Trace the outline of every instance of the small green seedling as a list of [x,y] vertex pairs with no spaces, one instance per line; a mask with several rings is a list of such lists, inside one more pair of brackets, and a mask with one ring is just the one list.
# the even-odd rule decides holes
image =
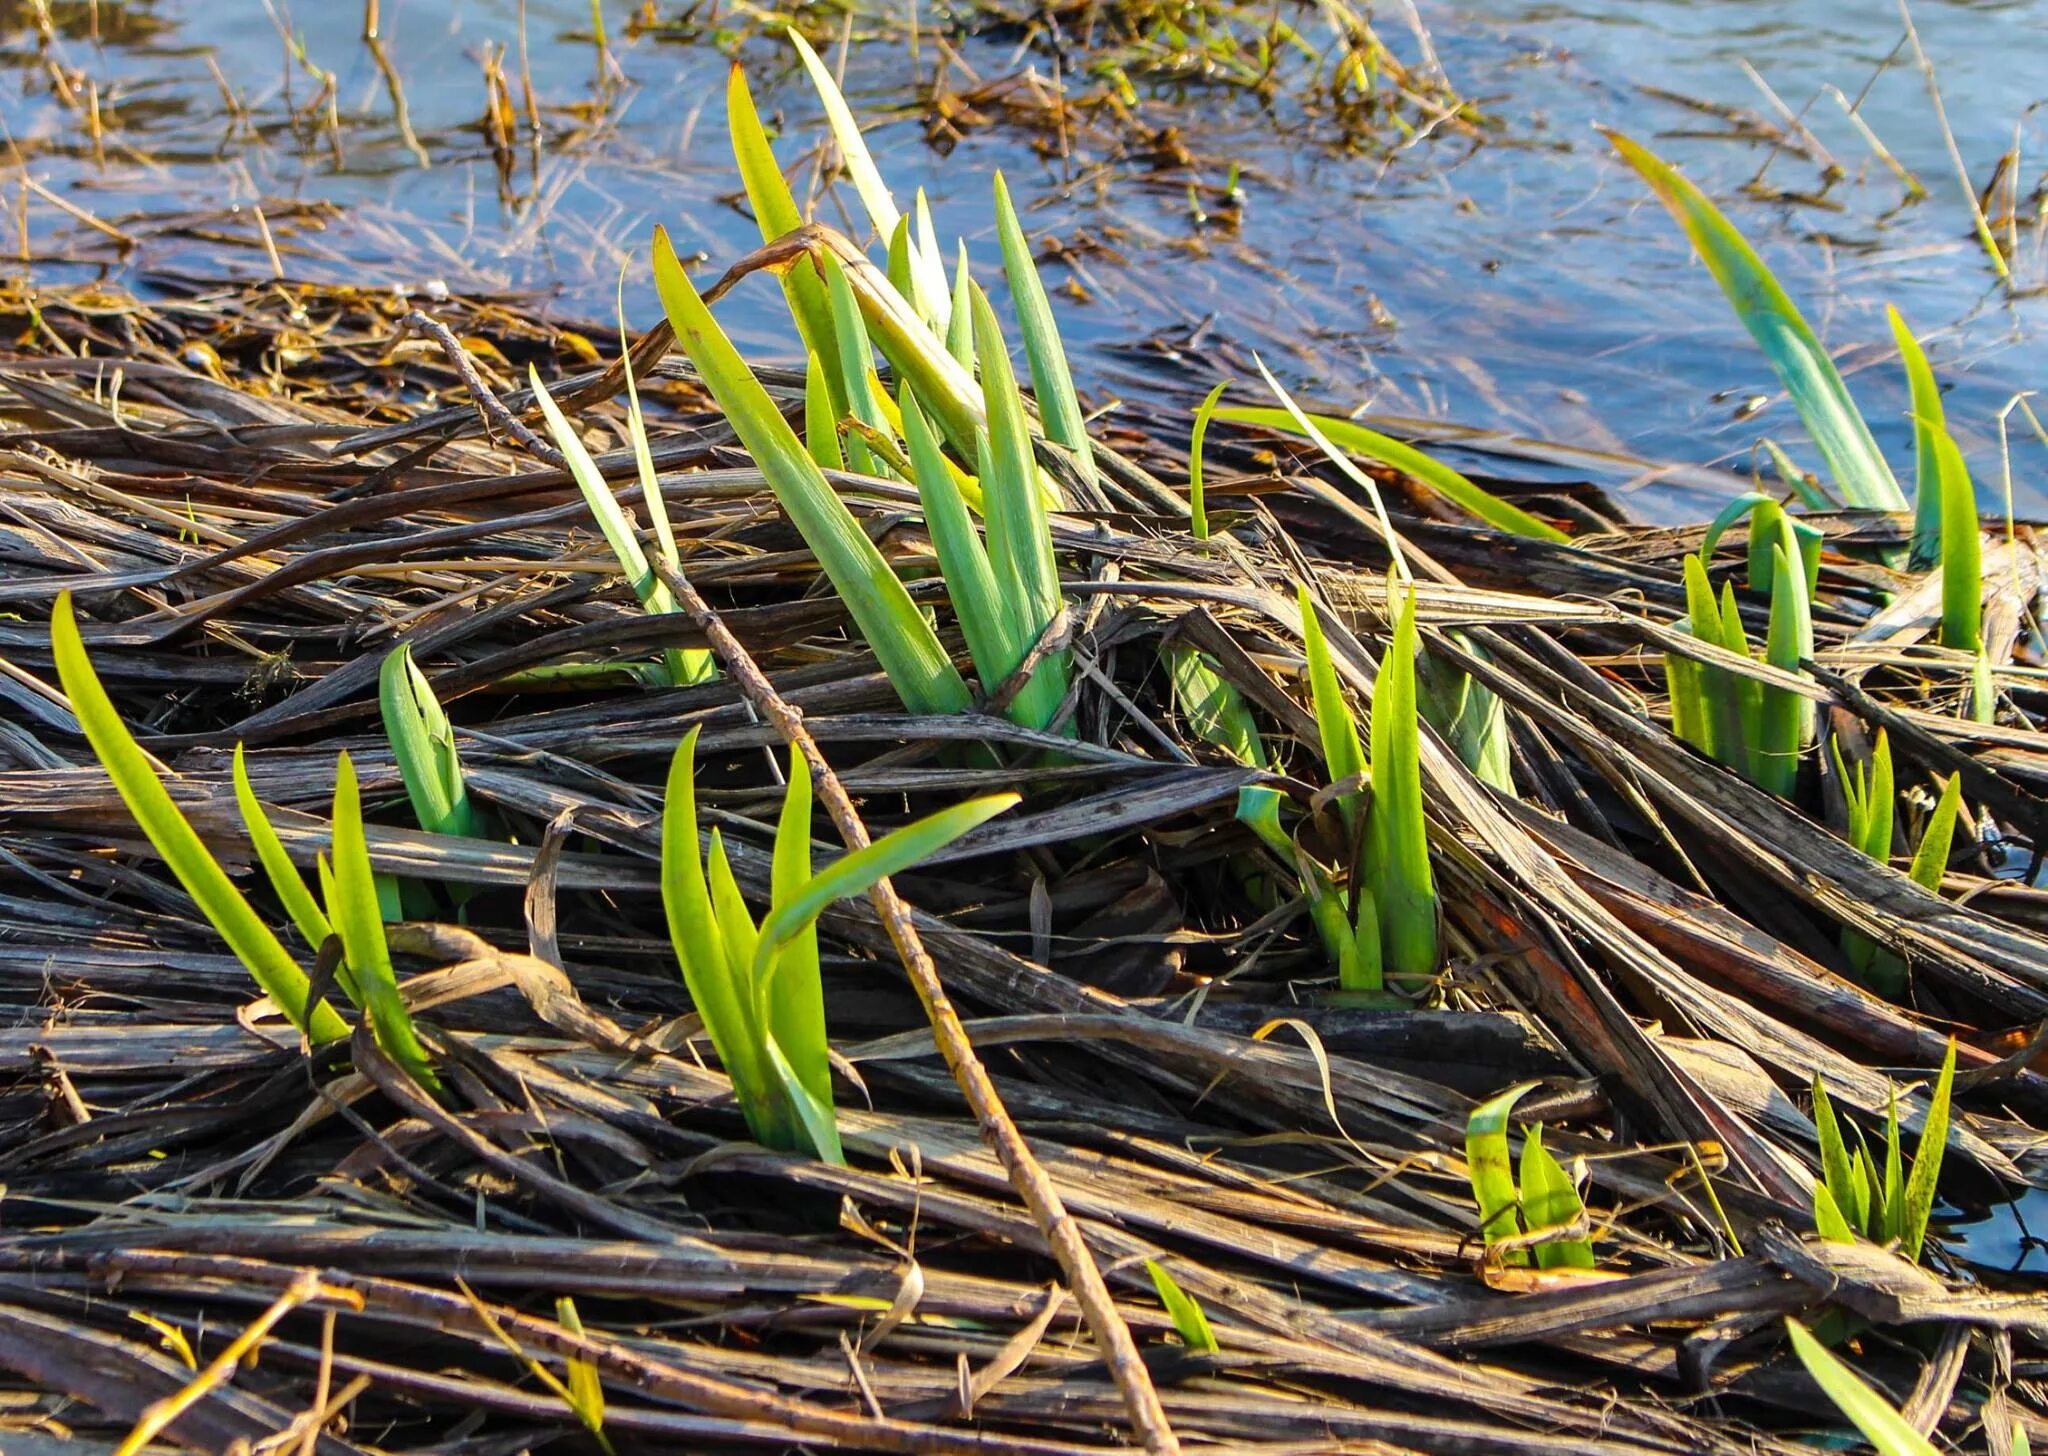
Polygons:
[[1860,1237],[1879,1244],[1896,1244],[1900,1254],[1911,1262],[1919,1259],[1933,1205],[1949,1130],[1956,1057],[1955,1043],[1951,1040],[1932,1094],[1918,1152],[1909,1170],[1902,1151],[1896,1090],[1888,1106],[1885,1162],[1880,1176],[1866,1148],[1860,1144],[1852,1157],[1823,1084],[1817,1077],[1813,1086],[1813,1107],[1823,1176],[1815,1188],[1814,1226],[1823,1239],[1850,1244]]
[[1183,1290],[1159,1261],[1148,1258],[1144,1262],[1161,1303],[1167,1311],[1184,1346],[1191,1354],[1220,1354],[1220,1347],[1200,1304]]
[[1479,1210],[1481,1232],[1489,1251],[1497,1251],[1503,1264],[1525,1268],[1533,1260],[1538,1269],[1595,1267],[1591,1240],[1576,1231],[1584,1226],[1587,1210],[1573,1178],[1543,1145],[1541,1124],[1526,1129],[1518,1178],[1510,1156],[1507,1133],[1508,1119],[1515,1104],[1538,1084],[1532,1082],[1513,1087],[1475,1108],[1468,1118],[1466,1149],[1469,1181]]
[[807,760],[792,750],[773,854],[769,913],[758,925],[743,899],[720,833],[711,831],[707,856],[700,844],[695,785],[696,728],[680,744],[670,767],[662,835],[662,889],[670,935],[687,986],[756,1141],[782,1151],[807,1151],[828,1162],[843,1162],[834,1112],[815,920],[836,900],[864,893],[880,880],[916,864],[1019,801],[1015,793],[969,800],[903,827],[813,874],[811,866],[811,780]]

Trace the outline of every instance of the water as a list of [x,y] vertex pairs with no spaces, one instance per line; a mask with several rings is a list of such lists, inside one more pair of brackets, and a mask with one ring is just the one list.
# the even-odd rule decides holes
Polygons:
[[[997,119],[935,149],[910,98],[937,55],[929,28],[914,66],[900,24],[851,47],[846,83],[898,195],[929,188],[943,237],[963,235],[992,272],[987,174],[1001,166],[1026,209],[1027,228],[1071,246],[1060,316],[1091,398],[1193,396],[1218,368],[1247,375],[1254,350],[1313,397],[1690,463],[1744,461],[1759,436],[1799,433],[1768,372],[1670,221],[1608,154],[1595,123],[1629,129],[1684,165],[1748,230],[1831,347],[1860,346],[1845,363],[1882,443],[1910,478],[1904,388],[1885,347],[1884,302],[1902,306],[1953,389],[1950,417],[1985,482],[1999,479],[1995,413],[2039,378],[2039,299],[2007,300],[1970,235],[1964,199],[1910,56],[1891,57],[1902,26],[1883,0],[1806,0],[1795,8],[1746,0],[1423,0],[1422,16],[1449,80],[1490,118],[1477,137],[1449,131],[1390,151],[1384,127],[1344,146],[1328,109],[1308,104],[1313,64],[1283,62],[1276,95],[1139,80],[1133,125],[1078,124],[1064,137]],[[607,320],[621,264],[635,321],[655,314],[643,277],[646,234],[656,221],[719,267],[754,243],[724,139],[722,90],[733,33],[669,0],[654,7],[666,30],[628,37],[628,6],[606,6],[624,82],[604,103],[583,0],[528,0],[527,49],[549,136],[536,166],[523,149],[505,177],[482,133],[481,49],[505,44],[517,101],[519,6],[512,0],[384,0],[381,33],[427,167],[405,141],[355,3],[304,4],[290,19],[312,65],[335,72],[338,134],[295,115],[320,89],[260,0],[49,0],[59,39],[46,54],[29,0],[0,0],[0,118],[43,187],[140,239],[126,255],[39,196],[27,205],[39,282],[110,273],[147,289],[173,274],[266,276],[256,203],[295,278],[531,292],[559,317]],[[2048,42],[2048,0],[1924,0],[1915,11],[1969,175],[1981,186],[2017,133],[2024,159],[2042,155],[2039,69],[2019,63]],[[1816,201],[1822,169],[1656,91],[1770,115],[1744,61],[1796,109],[1849,174]],[[786,119],[785,164],[821,135],[817,104],[773,39],[740,44],[764,112]],[[1051,48],[1010,32],[953,42],[982,79],[1053,74]],[[744,347],[766,358],[789,348],[776,290],[759,283],[723,309]],[[1930,192],[1915,205],[1819,87],[1865,95],[1861,115]],[[98,89],[110,128],[98,149],[52,82],[53,67]],[[1703,500],[1650,484],[1632,497],[1646,516],[1698,516]],[[2031,444],[2015,455],[2022,507],[2047,505]],[[2028,223],[2015,268],[2023,285],[2042,281],[2043,253]],[[1400,10],[1375,17],[1395,51],[1420,56]],[[1217,220],[1233,164],[1246,200],[1238,226]],[[1086,91],[1087,54],[1067,52],[1067,83]],[[1319,45],[1328,31],[1308,9],[1288,12]],[[209,59],[247,114],[230,116]],[[14,201],[16,167],[0,167],[0,200]],[[1201,186],[1208,226],[1192,216],[1188,184]],[[1741,192],[1767,161],[1768,196]],[[2021,166],[2025,206],[2042,169]]]

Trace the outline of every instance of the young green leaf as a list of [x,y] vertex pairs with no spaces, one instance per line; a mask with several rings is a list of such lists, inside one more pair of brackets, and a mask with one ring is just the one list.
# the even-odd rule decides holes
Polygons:
[[1901,1216],[1897,1232],[1901,1255],[1911,1262],[1919,1259],[1935,1198],[1949,1130],[1957,1050],[1955,1040],[1951,1038],[1933,1091],[1912,1170],[1904,1190]]
[[1935,430],[1933,441],[1941,493],[1940,526],[1940,558],[1942,573],[1942,645],[1973,655],[1982,651],[1981,619],[1983,591],[1981,560],[1981,525],[1974,489],[1966,463],[1947,430]]
[[1936,1448],[1895,1409],[1798,1322],[1788,1317],[1785,1324],[1797,1355],[1822,1390],[1844,1415],[1860,1430],[1882,1456],[1937,1456]]
[[1854,1230],[1863,1231],[1870,1227],[1868,1180],[1861,1176],[1851,1160],[1829,1097],[1821,1080],[1816,1076],[1812,1086],[1813,1118],[1817,1131],[1824,1183],[1836,1207]]
[[[1363,785],[1368,775],[1368,764],[1355,719],[1336,672],[1314,599],[1305,584],[1297,584],[1297,601],[1310,680],[1311,698],[1328,780],[1334,785],[1354,780]],[[1346,822],[1347,834],[1355,833],[1355,819],[1365,803],[1361,789],[1353,788],[1339,797],[1339,806]]]
[[1910,877],[1924,888],[1938,893],[1948,865],[1954,830],[1961,803],[1961,776],[1952,774],[1944,787],[1938,802],[1928,821],[1910,867]]
[[425,1089],[438,1092],[439,1083],[401,995],[390,957],[364,833],[358,783],[349,753],[338,756],[332,827],[332,876],[327,909],[370,1021],[378,1047]]
[[[1516,1086],[1477,1106],[1468,1116],[1465,1143],[1468,1176],[1479,1213],[1481,1234],[1489,1245],[1517,1238],[1522,1231],[1517,1213],[1519,1197],[1507,1139],[1508,1120],[1515,1104],[1538,1084],[1530,1081]],[[1504,1250],[1503,1263],[1526,1266],[1529,1257],[1519,1249]]]
[[[243,745],[238,742],[233,754],[232,775],[238,807],[267,878],[291,920],[309,946],[317,952],[332,932],[329,922],[296,866],[292,862],[253,789],[247,773]],[[336,976],[346,992],[354,998],[353,979],[343,967]]]
[[[1810,701],[1793,690],[1765,684],[1762,698],[1761,731],[1752,753],[1752,776],[1759,787],[1785,798],[1791,798],[1796,788],[1802,754],[1814,713]],[[1803,573],[1781,546],[1774,550],[1775,581],[1766,647],[1766,661],[1773,666],[1801,676],[1800,661],[1810,653],[1811,624]]]
[[1095,472],[1086,424],[1050,304],[1000,170],[994,176],[995,212],[1004,265],[1046,435],[1068,449],[1083,480],[1093,485]]
[[1204,449],[1206,434],[1221,397],[1232,381],[1224,380],[1215,385],[1195,412],[1189,451],[1189,494],[1192,532],[1197,539],[1208,539],[1209,533],[1204,491]]
[[1220,748],[1238,762],[1252,767],[1266,767],[1269,761],[1254,718],[1236,686],[1222,677],[1211,660],[1197,649],[1176,643],[1166,650],[1174,701],[1188,726],[1199,738]]
[[409,644],[403,642],[386,654],[379,671],[379,705],[381,718],[417,821],[426,832],[470,837],[475,833],[475,820],[450,723],[424,674],[412,660]]
[[765,957],[775,954],[837,900],[865,893],[883,878],[905,871],[1020,801],[1017,793],[1002,793],[972,799],[924,817],[832,862],[788,897],[778,899],[762,927],[753,962],[756,976],[766,972]]
[[1834,1197],[1824,1182],[1814,1184],[1814,1212],[1815,1231],[1823,1240],[1850,1245],[1856,1242],[1855,1232],[1837,1205]]
[[[1511,534],[1556,542],[1569,540],[1565,533],[1520,508],[1499,499],[1458,472],[1409,445],[1342,417],[1308,415],[1315,431],[1347,454],[1393,467],[1428,486],[1480,520]],[[1260,407],[1230,407],[1217,410],[1217,417],[1297,435],[1311,435],[1289,410]]]
[[1886,308],[1891,331],[1899,348],[1910,386],[1916,453],[1914,520],[1908,566],[1918,572],[1933,566],[1940,554],[1942,497],[1940,460],[1934,440],[1947,430],[1941,392],[1923,349],[1895,306]]
[[1611,131],[1606,136],[1619,154],[1643,177],[1684,230],[1779,377],[1847,503],[1862,509],[1905,511],[1905,499],[1831,358],[1761,259],[1713,203],[1677,171],[1627,136]]
[[1437,901],[1429,855],[1420,770],[1420,730],[1415,687],[1417,646],[1416,603],[1412,587],[1396,611],[1393,633],[1383,659],[1371,707],[1369,729],[1374,798],[1367,827],[1361,874],[1380,915],[1384,962],[1390,973],[1412,976],[1432,976],[1438,969]]
[[78,629],[69,592],[59,594],[51,616],[51,644],[59,679],[91,747],[138,826],[213,927],[291,1024],[317,1045],[348,1036],[350,1028],[325,1001],[308,1010],[309,979],[243,897],[174,802],[147,757],[129,733],[91,665]]
[[[1569,1174],[1543,1144],[1540,1122],[1525,1133],[1519,1179],[1522,1216],[1530,1235],[1571,1226],[1584,1217],[1585,1206]],[[1538,1268],[1594,1268],[1595,1260],[1591,1242],[1583,1237],[1558,1237],[1537,1243],[1533,1250]]]
[[914,712],[947,714],[964,710],[971,700],[965,684],[938,642],[935,633],[858,522],[822,476],[814,462],[711,315],[685,273],[664,231],[656,230],[653,253],[657,289],[683,351],[695,363],[719,405],[838,592],[906,707]]
[[1167,1311],[1184,1346],[1191,1354],[1220,1354],[1220,1347],[1200,1305],[1182,1290],[1162,1264],[1148,1257],[1144,1263],[1162,1305]]
[[[771,1045],[778,1047],[811,1100],[829,1109],[832,1101],[830,1065],[818,943],[814,924],[796,933],[773,954],[772,964],[756,989],[763,1002],[758,1019],[767,1029]],[[786,788],[773,849],[771,903],[787,903],[801,895],[812,877],[810,825],[812,804],[812,783],[808,760],[794,749],[790,750]]]
[[906,381],[898,402],[913,475],[948,594],[985,692],[994,693],[1021,661],[1033,643],[1021,640],[985,548],[916,396]]

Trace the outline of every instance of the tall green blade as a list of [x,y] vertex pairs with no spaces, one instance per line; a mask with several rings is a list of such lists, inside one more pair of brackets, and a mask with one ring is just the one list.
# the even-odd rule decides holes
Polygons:
[[704,871],[694,787],[695,757],[699,729],[693,726],[679,743],[669,768],[661,834],[661,881],[664,910],[671,939],[691,1000],[737,1093],[744,1099],[770,1084],[770,1076],[728,959]]
[[1066,356],[1043,284],[1001,173],[994,175],[995,212],[1004,265],[1047,438],[1067,446],[1083,479],[1092,485],[1096,478],[1085,416],[1079,403]]
[[1714,204],[1681,174],[1632,139],[1611,130],[1607,135],[1617,152],[1641,175],[1680,224],[1785,387],[1844,499],[1854,507],[1892,511],[1908,509],[1903,495],[1831,358],[1761,259]]
[[1215,384],[1195,413],[1191,435],[1188,466],[1191,528],[1196,539],[1207,539],[1209,535],[1205,496],[1204,453],[1206,434],[1221,397],[1231,382],[1226,380]]
[[1852,1162],[1830,1099],[1821,1080],[1816,1076],[1812,1088],[1813,1115],[1821,1158],[1823,1182],[1835,1205],[1854,1229],[1860,1232],[1869,1227],[1868,1189]]
[[812,352],[807,355],[804,421],[806,449],[822,470],[843,470],[845,465],[838,434],[839,417],[833,396],[838,384],[836,376],[829,377],[818,354]]
[[[1532,1082],[1520,1084],[1477,1106],[1468,1116],[1465,1143],[1468,1176],[1478,1209],[1483,1239],[1490,1245],[1516,1238],[1522,1232],[1517,1213],[1519,1198],[1507,1140],[1508,1118],[1516,1102],[1538,1084]],[[1503,1253],[1504,1264],[1525,1266],[1529,1261],[1525,1251],[1511,1249]]]
[[209,922],[292,1025],[319,1045],[348,1036],[349,1027],[324,1000],[308,1012],[309,979],[246,901],[177,806],[119,716],[89,661],[76,622],[69,592],[58,596],[51,618],[51,647],[60,681],[91,747],[139,827]]
[[757,976],[765,970],[765,960],[809,926],[836,900],[864,893],[881,879],[905,871],[1020,801],[1020,796],[1012,792],[976,798],[926,816],[834,861],[786,898],[779,896],[761,930],[754,963]]
[[[1490,493],[1456,471],[1407,444],[1338,416],[1310,415],[1310,421],[1330,443],[1350,455],[1388,465],[1428,485],[1465,510],[1498,529],[1518,535],[1555,542],[1568,541],[1566,533]],[[1217,417],[1297,435],[1308,435],[1288,410],[1259,407],[1227,407],[1216,411]]]
[[[1309,673],[1311,697],[1326,773],[1332,786],[1354,779],[1363,785],[1368,773],[1368,764],[1355,719],[1335,669],[1314,600],[1305,584],[1297,584],[1297,604],[1302,620],[1303,640]],[[1365,800],[1361,789],[1356,787],[1340,796],[1339,803],[1348,835],[1356,832],[1356,818]]]
[[1941,526],[1941,466],[1934,439],[1946,429],[1945,411],[1939,387],[1923,349],[1896,307],[1887,307],[1888,320],[1908,377],[1912,404],[1916,458],[1913,532],[1909,557],[1909,567],[1916,571],[1929,569],[1939,557]]
[[1942,572],[1942,645],[1973,655],[1982,651],[1981,621],[1983,590],[1981,560],[1981,525],[1973,484],[1962,454],[1947,430],[1938,428],[1932,437],[1940,484],[1940,560]]
[[438,1092],[439,1083],[401,995],[390,957],[365,837],[357,778],[348,752],[338,756],[332,827],[332,881],[327,910],[367,1012],[378,1047],[425,1089]]
[[[742,66],[736,63],[730,69],[727,91],[729,125],[737,164],[764,243],[772,242],[802,226],[804,219],[777,162],[760,121]],[[805,348],[823,359],[837,357],[830,310],[824,284],[812,261],[800,259],[781,274],[781,284]],[[835,421],[846,413],[847,401],[837,391],[837,375],[828,377],[830,415]]]
[[[775,952],[772,970],[758,990],[766,1000],[762,1020],[811,1098],[824,1107],[831,1107],[832,1091],[819,950],[814,923],[794,935]],[[790,750],[786,790],[775,839],[772,864],[772,903],[798,896],[811,878],[811,774],[807,759],[795,749]]]
[[1797,1355],[1825,1394],[1874,1446],[1880,1456],[1937,1456],[1937,1449],[1882,1397],[1795,1320],[1787,1318],[1786,1327]]
[[[232,774],[238,807],[260,861],[276,895],[309,947],[317,952],[332,932],[330,923],[297,867],[292,863],[251,784],[247,772],[243,745],[238,742],[233,753]],[[353,998],[353,978],[344,970],[336,977]]]
[[[1810,701],[1793,691],[1768,684],[1763,689],[1762,733],[1753,753],[1754,778],[1760,788],[1790,799],[1796,787],[1802,753],[1812,715]],[[1806,598],[1802,573],[1781,548],[1773,554],[1778,587],[1773,593],[1765,659],[1773,666],[1798,675],[1804,637],[1808,635]]]
[[[628,402],[627,427],[645,504],[656,541],[656,554],[660,561],[674,571],[681,571],[680,555],[655,466],[627,338],[623,299],[624,271],[622,267],[619,283],[618,316],[623,370]],[[663,652],[670,686],[683,686],[710,681],[717,676],[716,659],[708,649],[671,649]],[[649,597],[649,604],[661,610],[674,610],[673,594],[663,581]]]
[[970,376],[975,365],[971,295],[971,278],[965,240],[958,244],[956,268],[949,323],[945,336],[946,351]]
[[1363,862],[1364,883],[1372,895],[1380,918],[1385,967],[1390,974],[1430,976],[1438,969],[1437,903],[1429,854],[1420,772],[1419,727],[1415,685],[1417,637],[1415,597],[1411,588],[1396,613],[1394,631],[1382,663],[1371,706],[1369,730],[1374,799],[1368,820]]
[[[854,418],[883,434],[893,433],[874,389],[872,349],[856,303],[841,267],[829,256],[822,261],[840,354],[836,360],[842,393]],[[848,437],[845,454],[850,468],[863,474],[890,474],[857,435]]]
[[1902,1212],[1898,1234],[1901,1255],[1912,1262],[1919,1259],[1937,1190],[1939,1176],[1949,1132],[1956,1059],[1956,1042],[1950,1039],[1926,1117],[1912,1170],[1904,1190]]
[[656,285],[678,339],[849,610],[905,706],[914,713],[950,713],[964,710],[971,700],[965,683],[944,653],[932,629],[851,512],[830,487],[781,414],[712,317],[683,270],[664,231],[656,229],[653,253]]
[[915,482],[950,600],[967,641],[968,648],[984,690],[993,694],[1022,660],[1032,643],[1019,641],[981,539],[913,391],[906,382],[900,393],[899,406]]
[[[1040,491],[1029,427],[1011,364],[991,306],[978,288],[970,287],[975,339],[987,417],[987,459],[980,470],[989,559],[1020,641],[1028,650],[1062,610],[1062,603],[1048,519]],[[1062,650],[1046,655],[1017,699],[1019,721],[1041,729],[1050,723],[1066,693],[1068,653]]]

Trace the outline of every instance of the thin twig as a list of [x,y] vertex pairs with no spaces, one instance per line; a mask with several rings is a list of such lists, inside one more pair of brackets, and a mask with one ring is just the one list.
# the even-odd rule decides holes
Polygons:
[[[886,877],[875,884],[869,895],[932,1025],[935,1041],[988,1142],[1054,1255],[1123,1398],[1134,1431],[1151,1456],[1173,1456],[1180,1448],[1148,1371],[1074,1219],[1014,1123],[971,1042],[905,904]],[[780,696],[752,656],[681,572],[659,561],[654,568],[696,626],[703,631],[747,699],[809,764],[819,799],[852,853],[866,847],[871,839],[849,795],[803,723],[800,711]]]
[[412,310],[399,321],[399,338],[414,334],[424,335],[436,342],[462,380],[488,429],[493,424],[530,453],[555,468],[566,469],[566,463],[560,453],[527,426],[503,404],[482,376],[459,339],[442,323],[420,310]]

